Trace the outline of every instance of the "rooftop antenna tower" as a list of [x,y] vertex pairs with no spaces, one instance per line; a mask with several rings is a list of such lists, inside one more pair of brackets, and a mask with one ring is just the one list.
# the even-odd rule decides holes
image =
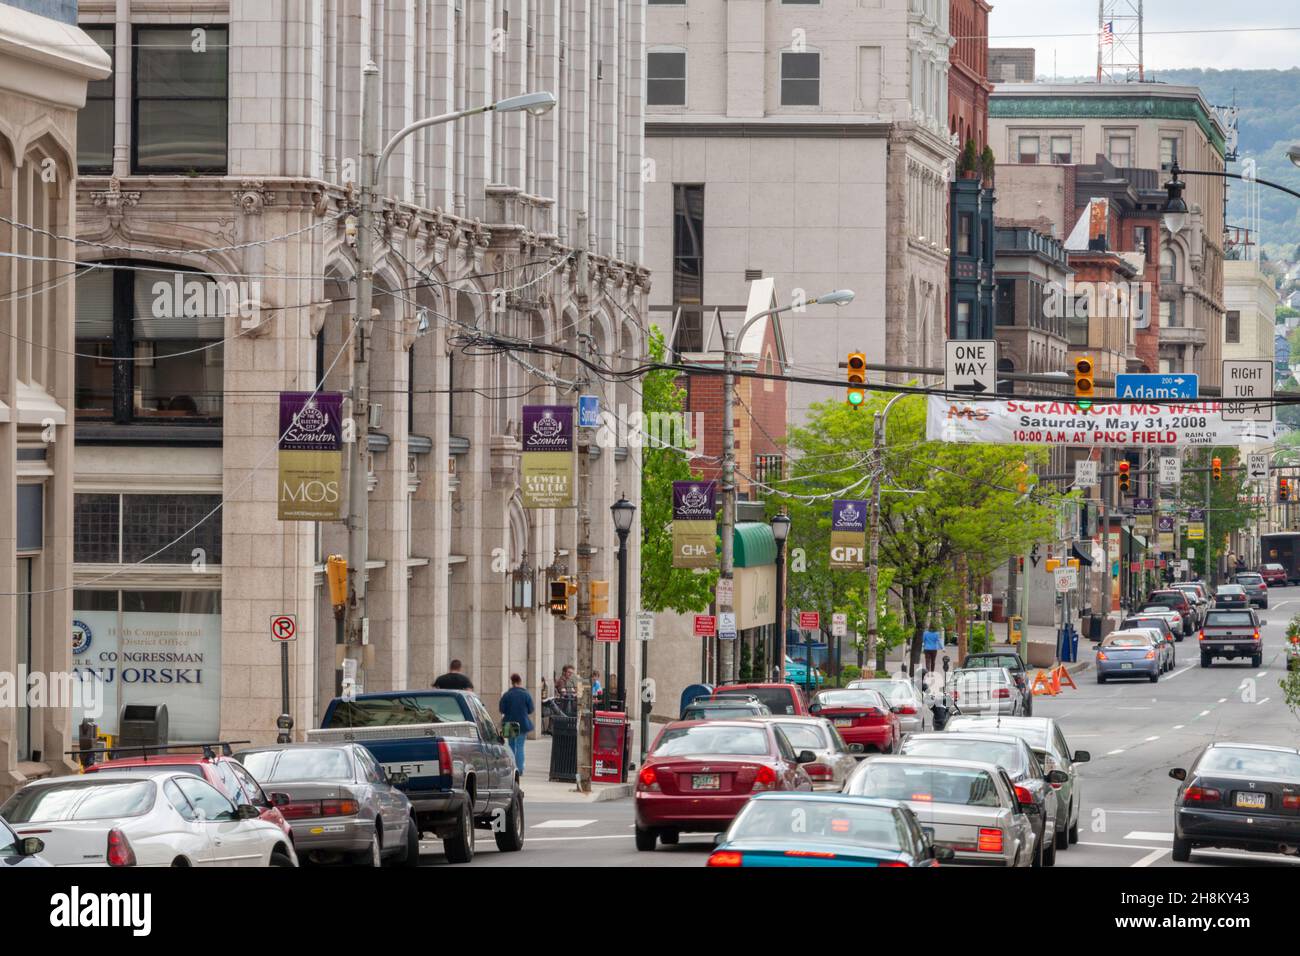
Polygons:
[[1099,17],[1097,82],[1143,82],[1145,78],[1143,62],[1143,0],[1099,0]]

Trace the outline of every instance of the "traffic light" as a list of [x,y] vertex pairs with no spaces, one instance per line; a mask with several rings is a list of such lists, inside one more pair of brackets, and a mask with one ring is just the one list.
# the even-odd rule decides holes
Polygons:
[[331,603],[337,616],[347,604],[347,560],[342,556],[335,554],[329,556],[326,563],[326,573]]
[[1222,463],[1220,458],[1216,457],[1212,459],[1212,476],[1215,481],[1222,481]]
[[847,357],[847,380],[849,384],[846,400],[849,405],[855,409],[864,404],[865,400],[866,368],[866,355],[859,352],[850,352]]
[[1017,492],[1024,495],[1028,490],[1029,464],[1022,462],[1017,466]]
[[1131,487],[1130,474],[1131,464],[1126,460],[1120,462],[1118,466],[1119,489],[1121,493],[1128,493]]
[[1289,501],[1289,482],[1287,478],[1280,478],[1278,488],[1278,501]]
[[591,580],[590,585],[590,595],[591,613],[593,617],[602,617],[608,615],[609,605],[609,580]]
[[1093,375],[1094,367],[1091,358],[1084,356],[1076,360],[1074,368],[1075,388],[1075,397],[1080,407],[1086,409],[1091,407],[1091,401],[1084,401],[1092,399],[1094,392],[1094,380]]
[[569,597],[570,593],[568,580],[566,576],[561,576],[549,582],[548,609],[553,615],[562,616],[569,616]]

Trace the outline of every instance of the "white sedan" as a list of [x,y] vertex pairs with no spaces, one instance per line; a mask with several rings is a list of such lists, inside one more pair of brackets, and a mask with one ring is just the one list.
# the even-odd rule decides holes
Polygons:
[[40,856],[55,866],[213,866],[230,867],[297,866],[297,856],[279,826],[261,819],[257,807],[236,804],[201,777],[185,772],[163,772],[150,776],[108,773],[60,777],[31,782],[11,796],[0,811],[20,837],[37,837],[45,844]]
[[1128,616],[1160,617],[1166,620],[1179,641],[1190,632],[1190,622],[1184,622],[1182,615],[1175,609],[1157,605],[1151,605],[1142,609],[1141,613],[1132,613]]

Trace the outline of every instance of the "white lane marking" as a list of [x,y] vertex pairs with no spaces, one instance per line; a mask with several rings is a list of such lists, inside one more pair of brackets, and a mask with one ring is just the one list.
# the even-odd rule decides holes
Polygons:
[[1256,676],[1257,678],[1261,678],[1266,676],[1267,675],[1267,671],[1260,671]]
[[1115,755],[1124,753],[1126,751],[1123,749],[1117,749],[1111,751],[1106,754],[1109,755]]
[[1090,846],[1112,848],[1116,848],[1128,850],[1144,850],[1153,851],[1158,848],[1128,844],[1120,844],[1096,842],[1086,841],[1080,840],[1078,846]]
[[1204,710],[1197,715],[1198,717],[1202,717],[1208,715],[1210,712],[1210,710]]
[[1272,698],[1267,697],[1259,701],[1258,701],[1256,705],[1262,705],[1266,703]]
[[1153,742],[1158,740],[1161,738],[1158,736],[1151,736],[1146,738],[1144,742]]
[[1128,840],[1155,841],[1172,841],[1174,837],[1173,832],[1134,831],[1127,834],[1124,839]]
[[1171,729],[1175,730],[1179,730],[1184,729],[1185,725],[1181,724],[1180,725],[1176,725]]
[[1179,670],[1177,670],[1167,675],[1164,679],[1167,681],[1176,677],[1192,669],[1197,665],[1189,665]]
[[1130,867],[1134,868],[1147,867],[1171,851],[1168,849],[1160,849],[1152,851],[1145,856],[1131,864]]
[[532,825],[529,829],[574,829],[583,827],[598,822],[596,819],[551,819]]
[[578,836],[554,837],[529,837],[527,842],[563,842],[584,840],[588,841],[593,840],[607,840],[612,839],[627,840],[627,834],[617,834],[613,835],[600,835]]
[[1221,698],[1216,702],[1220,704],[1227,702],[1227,698]]
[[1105,808],[1105,813],[1110,814],[1167,814],[1168,810],[1158,809],[1117,809]]

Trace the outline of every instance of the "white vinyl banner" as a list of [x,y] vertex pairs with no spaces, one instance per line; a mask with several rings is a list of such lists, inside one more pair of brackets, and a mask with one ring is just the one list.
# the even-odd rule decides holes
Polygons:
[[1071,401],[961,401],[930,394],[927,401],[927,439],[947,442],[1025,445],[1065,445],[1087,447],[1135,447],[1168,448],[1179,446],[1222,446],[1245,445],[1271,440],[1271,427],[1255,423],[1224,421],[1218,401],[1191,402],[1184,404],[1154,404],[1095,401],[1090,409],[1082,411]]

